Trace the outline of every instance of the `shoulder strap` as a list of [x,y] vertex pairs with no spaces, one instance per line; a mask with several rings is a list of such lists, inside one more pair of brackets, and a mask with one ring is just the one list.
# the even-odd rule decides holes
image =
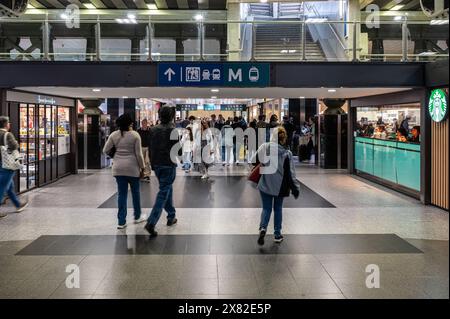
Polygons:
[[8,147],[7,140],[7,135],[10,133],[6,131],[4,135],[4,146],[7,147]]

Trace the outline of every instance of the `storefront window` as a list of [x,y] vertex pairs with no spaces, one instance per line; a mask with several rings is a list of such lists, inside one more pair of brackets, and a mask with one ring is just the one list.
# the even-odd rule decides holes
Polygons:
[[355,135],[354,153],[355,155],[355,168],[358,172],[371,175],[389,184],[397,185],[417,193],[420,191],[420,104],[408,104],[408,105],[373,107],[365,107],[357,108],[357,121]]
[[57,131],[58,141],[58,155],[62,155],[70,153],[70,108],[66,107],[59,107],[57,115],[58,125]]
[[357,136],[374,138],[388,140],[395,140],[401,142],[420,143],[420,104],[411,104],[409,105],[374,107],[367,107],[357,108],[357,117],[356,134]]
[[34,187],[36,184],[36,167],[35,163],[37,158],[36,154],[35,119],[35,105],[20,104],[19,111],[19,135],[20,151],[24,156],[24,164],[20,171],[19,178],[20,176],[19,189],[21,192]]

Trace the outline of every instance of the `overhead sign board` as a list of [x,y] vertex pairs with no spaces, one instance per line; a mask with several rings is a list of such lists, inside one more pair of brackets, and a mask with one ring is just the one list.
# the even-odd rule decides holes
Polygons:
[[179,111],[194,111],[198,109],[198,105],[196,104],[176,104],[176,110]]
[[158,63],[158,86],[193,87],[206,87],[210,86],[223,87],[267,87],[270,83],[270,63],[265,63],[190,63],[188,62],[184,63]]
[[246,110],[246,104],[221,104],[220,107],[221,110],[224,111],[241,111]]

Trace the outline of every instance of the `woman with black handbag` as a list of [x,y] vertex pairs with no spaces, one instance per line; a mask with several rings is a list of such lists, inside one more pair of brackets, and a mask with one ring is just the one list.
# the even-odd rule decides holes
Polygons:
[[[14,163],[17,158],[2,158],[2,153],[8,157],[14,156],[14,151],[18,151],[19,145],[13,134],[9,130],[10,127],[9,118],[5,116],[0,116],[0,147],[2,148],[2,152],[0,152],[0,205],[3,201],[5,192],[16,208],[16,212],[18,213],[24,210],[28,204],[26,201],[20,202],[14,190],[14,178],[15,172],[18,168],[17,163]],[[0,218],[5,217],[7,214],[0,212]]]
[[[257,181],[257,187],[260,193],[262,205],[262,211],[260,223],[258,245],[264,245],[264,240],[272,212],[274,210],[274,242],[281,243],[284,238],[281,233],[282,227],[282,211],[284,198],[289,196],[291,192],[296,199],[299,197],[300,184],[296,177],[295,168],[292,152],[286,148],[287,136],[287,131],[282,127],[278,127],[274,129],[271,141],[262,145],[258,150],[257,154],[260,164],[257,165],[249,176],[249,180],[254,182]],[[253,158],[251,162],[256,162]]]
[[116,119],[116,125],[120,128],[110,135],[104,147],[103,152],[107,155],[113,158],[112,173],[116,180],[118,189],[118,229],[124,229],[127,225],[126,221],[127,211],[128,184],[130,186],[132,195],[134,211],[134,224],[145,222],[147,217],[141,214],[140,195],[140,178],[143,174],[145,166],[143,155],[142,153],[141,138],[137,132],[133,130],[133,120],[127,113]]

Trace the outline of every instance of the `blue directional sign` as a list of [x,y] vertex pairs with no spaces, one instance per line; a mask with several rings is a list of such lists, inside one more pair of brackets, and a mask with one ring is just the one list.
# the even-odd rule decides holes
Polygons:
[[187,63],[158,63],[158,86],[174,86],[178,87],[195,86],[202,87],[209,86],[249,87],[267,87],[270,83],[270,63]]

